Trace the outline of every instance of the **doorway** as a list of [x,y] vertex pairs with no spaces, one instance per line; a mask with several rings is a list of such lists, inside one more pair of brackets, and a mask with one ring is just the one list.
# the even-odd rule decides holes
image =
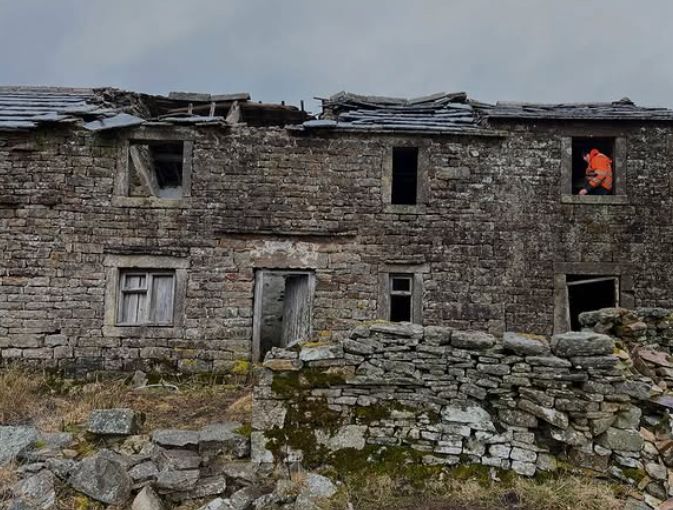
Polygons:
[[253,327],[253,361],[263,361],[266,354],[274,347],[287,347],[301,341],[309,340],[311,336],[311,327],[312,305],[315,286],[315,274],[310,271],[300,271],[273,269],[260,269],[255,272],[255,285]]
[[566,275],[567,295],[567,306],[569,323],[572,331],[580,331],[579,315],[584,312],[592,311],[604,308],[610,308],[619,306],[619,277],[615,276]]

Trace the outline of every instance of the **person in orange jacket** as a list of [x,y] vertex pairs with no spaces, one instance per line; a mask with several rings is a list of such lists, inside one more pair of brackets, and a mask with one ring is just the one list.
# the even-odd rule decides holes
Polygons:
[[580,195],[608,195],[612,193],[613,179],[612,160],[607,156],[594,148],[587,152],[583,153],[583,158],[588,164],[586,171],[586,184],[579,192]]

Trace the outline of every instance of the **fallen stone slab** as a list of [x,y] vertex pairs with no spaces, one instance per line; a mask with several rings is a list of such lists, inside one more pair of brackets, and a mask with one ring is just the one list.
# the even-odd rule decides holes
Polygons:
[[151,487],[146,486],[137,495],[132,504],[132,510],[164,510],[164,505],[161,499]]
[[[232,506],[229,500],[221,498],[217,498],[204,505],[197,510],[239,510]],[[250,508],[249,504],[246,508]],[[247,510],[245,509],[239,509],[242,510]]]
[[128,471],[129,476],[130,476],[135,484],[141,484],[156,479],[159,473],[159,470],[153,461],[145,461],[135,466]]
[[74,468],[69,478],[69,482],[73,489],[83,493],[96,500],[108,504],[120,505],[126,502],[130,497],[132,485],[131,477],[127,473],[124,467],[119,463],[101,454],[81,460]]
[[263,495],[263,491],[258,487],[251,486],[243,488],[235,492],[230,496],[229,500],[232,510],[248,510],[254,501],[261,497]]
[[216,475],[212,476],[200,478],[192,489],[187,491],[178,491],[169,494],[168,497],[171,501],[180,502],[188,500],[192,500],[221,495],[225,493],[227,489],[226,477],[223,475]]
[[102,435],[129,435],[136,434],[139,430],[142,419],[134,410],[127,408],[119,408],[117,409],[99,409],[92,411],[89,417],[87,431],[93,434]]
[[152,461],[160,471],[167,469],[175,469],[180,470],[195,469],[199,467],[201,463],[201,456],[193,450],[179,449],[166,449],[157,447],[152,455]]
[[14,497],[33,508],[44,510],[49,510],[55,506],[56,502],[56,496],[54,480],[54,476],[49,470],[43,470],[38,473],[15,484],[12,489]]
[[156,483],[156,488],[162,493],[181,491],[180,492],[188,491],[194,488],[199,480],[200,474],[199,469],[189,470],[179,470],[167,469],[159,473]]
[[551,351],[548,341],[542,336],[517,333],[513,332],[505,332],[503,335],[503,347],[507,350],[521,356],[526,356],[545,355],[550,353]]
[[554,354],[564,357],[589,356],[598,356],[612,354],[614,347],[614,342],[612,338],[606,335],[592,332],[568,332],[560,334],[554,335],[551,341],[551,347]]
[[179,448],[188,447],[198,447],[200,436],[198,431],[174,429],[161,429],[156,431],[152,435],[152,441],[155,443],[165,447]]
[[0,466],[4,465],[15,459],[23,452],[30,448],[39,438],[39,433],[34,427],[26,426],[0,426]]
[[22,451],[18,456],[19,459],[29,462],[43,462],[50,458],[57,457],[61,455],[63,449],[73,444],[73,434],[64,432],[58,433],[40,433],[38,439],[33,446]]
[[212,457],[214,453],[224,452],[232,455],[237,458],[243,458],[249,455],[250,451],[250,440],[245,436],[237,432],[242,426],[240,422],[225,422],[208,425],[199,432],[199,451],[202,455]]

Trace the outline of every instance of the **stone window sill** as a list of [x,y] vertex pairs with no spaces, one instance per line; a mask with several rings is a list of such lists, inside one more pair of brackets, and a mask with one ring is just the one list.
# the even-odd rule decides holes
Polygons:
[[112,206],[117,207],[155,208],[172,208],[181,209],[188,208],[190,203],[185,199],[171,200],[152,197],[128,197],[116,196],[112,198]]
[[385,204],[383,212],[387,213],[400,214],[416,215],[425,214],[426,210],[425,205],[417,205],[395,204]]
[[181,327],[171,326],[104,326],[103,331],[103,337],[120,337],[135,338],[139,337],[156,338],[178,338],[184,336],[184,328]]
[[629,198],[625,195],[606,195],[602,196],[580,195],[561,195],[561,203],[565,204],[586,205],[624,205],[629,204]]

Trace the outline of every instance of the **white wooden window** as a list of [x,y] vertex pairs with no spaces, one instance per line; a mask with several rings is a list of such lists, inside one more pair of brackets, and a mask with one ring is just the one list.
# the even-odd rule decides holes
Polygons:
[[175,275],[174,271],[156,270],[120,270],[120,278],[118,320],[117,325],[140,325],[171,326],[173,322],[175,293]]

